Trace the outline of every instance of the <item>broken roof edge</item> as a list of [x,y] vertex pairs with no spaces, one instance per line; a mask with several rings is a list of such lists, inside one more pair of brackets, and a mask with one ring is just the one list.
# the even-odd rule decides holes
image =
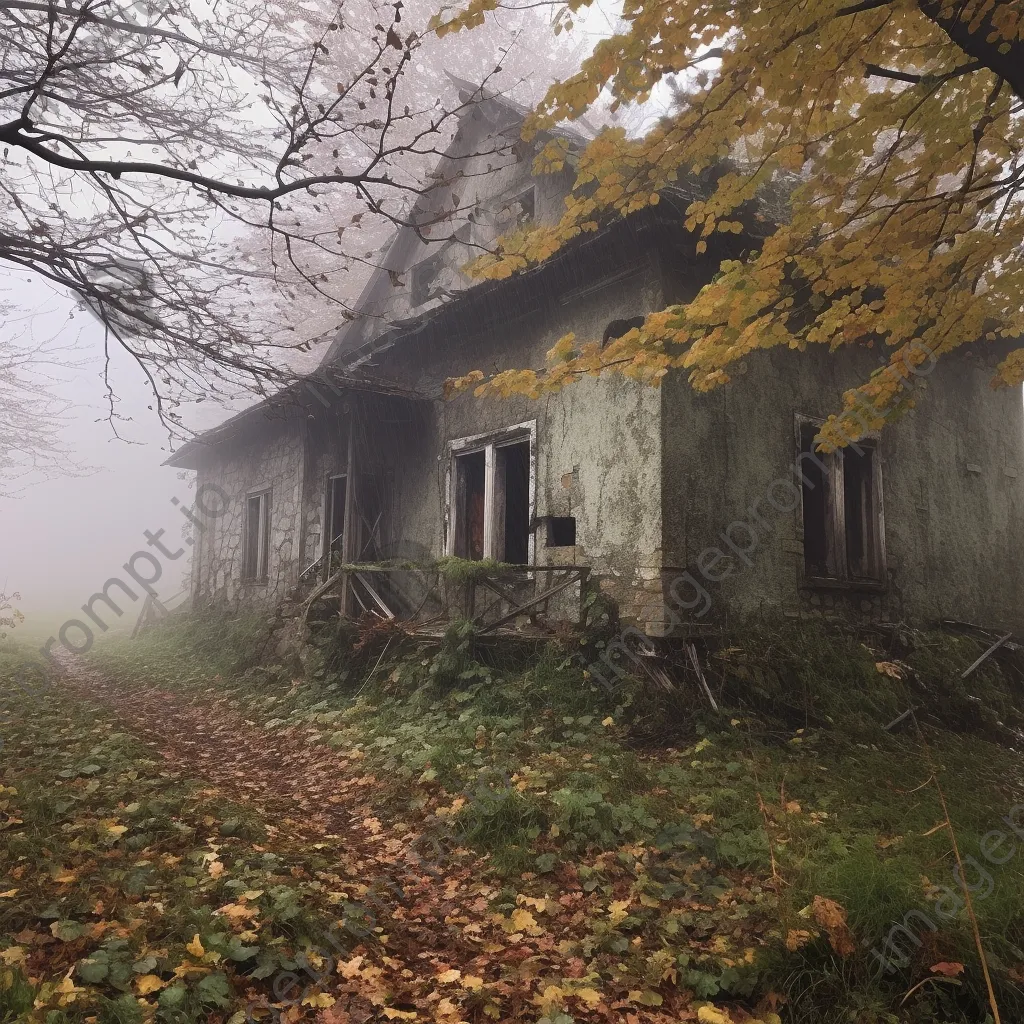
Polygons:
[[274,394],[236,413],[223,422],[199,434],[186,442],[161,464],[175,468],[198,469],[198,455],[235,438],[256,419],[261,418],[268,421],[288,412],[311,407],[314,399],[325,409],[330,409],[332,402],[331,395],[338,398],[342,392],[367,393],[416,401],[426,400],[426,396],[383,379],[366,376],[355,376],[336,367],[322,367],[290,383]]
[[[654,225],[679,222],[681,226],[685,215],[671,200],[692,201],[693,196],[685,195],[681,189],[669,188],[661,190],[667,202],[645,208],[623,217],[615,217],[595,232],[589,232],[574,239],[545,260],[506,278],[481,280],[455,295],[449,300],[409,317],[391,320],[386,328],[358,347],[344,353],[344,361],[334,364],[351,370],[363,367],[376,356],[400,344],[408,342],[444,316],[457,315],[499,291],[526,285],[540,276],[548,274],[565,261],[576,257],[580,252],[603,242],[610,233],[618,231],[642,232]],[[437,396],[423,395],[424,399]],[[671,207],[673,214],[666,212]]]
[[[392,267],[390,256],[415,229],[411,221],[419,205],[419,199],[403,215],[409,220],[393,232],[385,245],[379,265],[372,271],[353,305],[355,312],[352,318],[337,328],[320,362],[319,367],[343,365],[345,356],[360,349],[345,350],[345,344],[351,334],[370,318],[377,316],[366,309],[383,278],[396,268]],[[508,109],[521,123],[530,112],[530,108],[501,93],[492,91],[457,76],[446,70],[445,74],[458,91],[460,102],[467,108],[459,114],[459,121],[477,104],[492,103]],[[545,133],[562,137],[573,146],[583,148],[592,141],[593,136],[570,128],[559,126],[553,129],[546,129]],[[435,163],[432,175],[436,176],[445,161],[451,159],[455,144],[454,139]]]

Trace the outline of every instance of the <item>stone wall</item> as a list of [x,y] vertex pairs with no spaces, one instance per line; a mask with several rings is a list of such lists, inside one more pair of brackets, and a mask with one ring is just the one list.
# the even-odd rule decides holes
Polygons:
[[[292,409],[273,418],[249,423],[235,439],[215,446],[204,454],[198,470],[197,485],[200,494],[207,485],[214,485],[208,505],[218,503],[218,492],[228,497],[222,513],[205,519],[206,526],[199,534],[193,566],[193,602],[196,607],[215,604],[224,607],[270,607],[279,603],[296,580],[301,567],[304,428],[301,411]],[[270,529],[267,579],[258,582],[242,581],[244,507],[247,495],[270,488]]]

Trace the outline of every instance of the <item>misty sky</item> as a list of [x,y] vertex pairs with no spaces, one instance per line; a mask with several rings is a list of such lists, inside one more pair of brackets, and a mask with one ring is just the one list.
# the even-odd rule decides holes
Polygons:
[[[149,406],[152,400],[143,374],[117,346],[111,347],[111,380],[117,396],[117,430],[126,440],[117,440],[108,421],[103,376],[103,330],[89,314],[75,310],[73,301],[27,275],[0,271],[0,288],[17,302],[19,316],[30,313],[33,338],[57,337],[72,347],[69,358],[82,364],[66,372],[54,392],[74,403],[62,436],[77,465],[94,467],[88,475],[46,481],[26,488],[20,498],[0,498],[0,590],[20,591],[27,627],[48,627],[79,614],[81,605],[112,576],[124,576],[122,565],[137,550],[148,548],[142,531],[167,530],[163,541],[172,553],[181,546],[182,514],[169,502],[172,497],[191,505],[190,473],[180,480],[178,470],[160,465],[170,452],[168,435]],[[153,587],[162,598],[172,598],[181,588],[181,570],[189,560],[184,555],[174,562],[163,558],[164,575]],[[191,425],[198,428],[214,424],[228,413],[215,406],[185,413]],[[142,601],[127,608],[120,625],[135,620]],[[0,325],[0,331],[9,332],[11,325]]]

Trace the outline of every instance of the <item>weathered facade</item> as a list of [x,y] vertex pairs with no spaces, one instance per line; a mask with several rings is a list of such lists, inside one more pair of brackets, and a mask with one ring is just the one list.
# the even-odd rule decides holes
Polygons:
[[[1019,624],[1022,587],[1019,548],[1024,531],[1024,411],[1018,394],[988,390],[991,368],[966,355],[920,368],[920,407],[875,437],[828,458],[811,453],[810,438],[847,389],[872,370],[870,353],[759,352],[736,382],[712,395],[694,394],[680,372],[656,388],[611,375],[587,379],[538,400],[442,396],[444,381],[470,371],[539,366],[556,340],[570,330],[583,340],[619,335],[645,314],[696,294],[726,251],[698,257],[671,200],[581,240],[536,269],[501,282],[472,283],[458,271],[475,250],[519,220],[555,220],[571,181],[562,175],[530,176],[532,154],[518,142],[520,113],[504,102],[489,99],[468,113],[442,166],[450,185],[431,191],[429,205],[469,210],[436,244],[401,230],[358,302],[362,316],[339,331],[317,375],[189,443],[171,459],[230,496],[230,508],[198,536],[192,574],[195,604],[274,605],[299,583],[329,576],[332,546],[343,563],[428,562],[444,554],[537,567],[519,574],[543,591],[545,567],[580,565],[590,570],[590,584],[617,600],[622,616],[656,635],[682,621],[696,625],[751,615],[850,616],[922,622],[950,618],[1011,626]],[[395,578],[347,596],[352,610],[413,607],[411,582]],[[515,143],[503,161],[478,155],[495,136]],[[563,590],[557,612],[571,618],[572,604]],[[504,592],[503,608],[524,598]]]

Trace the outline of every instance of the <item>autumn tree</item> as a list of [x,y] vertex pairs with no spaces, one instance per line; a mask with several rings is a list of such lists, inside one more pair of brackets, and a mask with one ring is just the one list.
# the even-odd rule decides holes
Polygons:
[[[147,373],[163,415],[175,422],[174,403],[244,386],[262,389],[287,377],[288,356],[309,338],[281,337],[281,305],[317,299],[329,274],[373,263],[374,252],[360,232],[359,216],[399,226],[418,196],[444,183],[422,180],[422,165],[444,152],[464,103],[421,87],[420,65],[427,16],[409,19],[401,0],[358,0],[342,6],[281,0],[219,0],[214,4],[139,4],[123,0],[0,0],[0,264],[67,288],[102,322],[108,343],[125,346]],[[475,64],[483,87],[496,75],[504,52],[498,46]],[[340,322],[348,289],[331,293]],[[294,258],[298,251],[320,253],[320,265]],[[253,259],[253,251],[273,251],[274,259]],[[256,230],[260,242],[242,247]]]
[[[704,182],[704,192],[686,208],[685,223],[701,253],[715,232],[737,233],[749,241],[740,258],[724,260],[694,302],[651,313],[643,327],[604,347],[569,336],[553,349],[544,370],[509,371],[477,389],[538,393],[591,373],[617,371],[655,382],[671,368],[685,368],[694,387],[702,391],[726,384],[740,361],[758,349],[869,346],[888,354],[887,364],[849,393],[822,433],[826,445],[858,437],[910,404],[905,382],[917,365],[967,345],[1000,347],[995,386],[1019,385],[1024,379],[1024,311],[1022,104],[1024,100],[1024,4],[979,0],[820,0],[811,4],[779,0],[753,5],[711,0],[637,0],[624,8],[622,30],[594,45],[580,72],[551,88],[526,126],[527,135],[585,113],[604,92],[620,105],[641,104],[671,84],[681,94],[677,109],[640,138],[607,129],[578,156],[552,144],[538,158],[539,169],[575,163],[576,186],[559,223],[506,239],[501,252],[478,261],[477,273],[500,278],[543,259],[583,233],[653,203],[684,176]],[[467,8],[440,16],[441,33],[473,26],[498,0],[473,0]],[[571,0],[560,25],[567,29],[590,0]],[[768,193],[784,200],[765,204]]]

